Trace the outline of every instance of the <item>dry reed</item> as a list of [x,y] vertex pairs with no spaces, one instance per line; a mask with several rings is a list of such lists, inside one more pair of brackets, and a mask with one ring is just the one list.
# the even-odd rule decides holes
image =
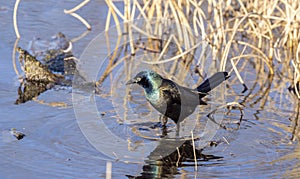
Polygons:
[[[300,52],[300,22],[300,1],[287,1],[283,0],[273,1],[261,1],[257,0],[251,1],[229,1],[211,0],[207,1],[185,0],[179,1],[171,0],[163,1],[159,0],[155,1],[147,0],[139,1],[135,0],[131,1],[124,1],[124,13],[110,0],[106,0],[109,10],[106,25],[106,30],[108,30],[108,25],[114,20],[118,30],[118,34],[121,35],[130,42],[130,51],[131,55],[135,54],[136,47],[141,47],[133,42],[137,39],[133,39],[132,33],[139,33],[148,38],[147,42],[144,42],[144,50],[150,53],[149,60],[142,60],[146,63],[153,65],[158,65],[166,63],[173,63],[172,72],[165,72],[165,75],[174,74],[174,70],[178,68],[179,64],[184,64],[185,68],[189,70],[193,66],[200,75],[206,71],[207,63],[213,62],[220,71],[230,71],[231,75],[235,74],[238,78],[232,79],[232,84],[242,84],[244,87],[243,93],[248,89],[247,93],[242,100],[241,104],[253,106],[258,105],[259,109],[264,107],[271,91],[271,87],[278,78],[284,84],[290,84],[294,86],[296,96],[300,98],[299,86],[300,76],[300,62],[299,58]],[[249,65],[253,65],[255,81],[250,83],[245,83],[245,72],[249,70]],[[273,90],[278,90],[279,98],[284,98],[287,91],[288,86],[280,85],[281,88],[274,88]],[[166,54],[169,49],[170,44],[175,44],[177,51],[174,55],[166,58]],[[231,96],[235,96],[233,101],[240,101],[240,92],[235,92],[235,88],[230,88]],[[193,56],[198,49],[202,52],[200,57],[196,59],[191,59],[187,63],[188,55]],[[208,60],[206,52],[208,47],[212,49],[212,59]],[[173,31],[166,35],[164,27],[168,25],[172,27]],[[133,19],[144,19],[144,24],[143,28],[137,25],[138,20]],[[183,79],[187,74],[186,72],[173,78]],[[155,42],[160,39],[160,48]],[[121,27],[121,22],[125,22],[124,27]],[[159,53],[152,53],[158,49]]]

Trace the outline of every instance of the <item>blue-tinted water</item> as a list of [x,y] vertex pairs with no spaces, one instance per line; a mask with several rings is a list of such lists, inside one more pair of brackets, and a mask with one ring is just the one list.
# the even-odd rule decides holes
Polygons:
[[[111,172],[113,178],[126,178],[126,175],[137,176],[150,173],[154,176],[197,178],[268,178],[293,178],[299,175],[300,156],[298,140],[299,133],[295,126],[298,119],[295,119],[297,106],[292,95],[287,92],[280,96],[277,90],[271,90],[263,108],[258,105],[250,106],[246,105],[242,122],[238,131],[222,133],[220,128],[218,140],[225,136],[229,143],[223,142],[215,147],[207,147],[203,150],[203,154],[216,156],[209,160],[199,160],[196,172],[192,160],[185,161],[178,167],[171,166],[168,162],[155,163],[145,160],[149,154],[159,143],[155,142],[148,151],[139,151],[153,140],[133,135],[137,133],[120,130],[131,130],[136,128],[124,128],[123,118],[118,117],[113,110],[113,105],[108,106],[102,105],[112,103],[109,94],[110,89],[104,90],[103,94],[94,98],[100,106],[99,112],[105,112],[107,117],[105,124],[118,136],[124,139],[128,139],[128,144],[133,156],[139,156],[140,158],[129,157],[127,163],[117,158],[126,158],[125,154],[115,158],[109,157],[95,148],[87,139],[78,126],[77,117],[74,112],[72,97],[72,89],[50,90],[42,94],[38,99],[46,103],[55,102],[63,102],[65,106],[54,107],[40,102],[32,101],[19,105],[13,104],[17,98],[17,91],[19,84],[17,76],[14,71],[12,61],[12,52],[15,39],[15,35],[13,30],[12,15],[14,5],[12,1],[5,1],[0,6],[0,52],[1,56],[0,75],[0,93],[1,99],[0,106],[0,166],[0,178],[56,178],[60,177],[69,178],[104,178],[108,175],[107,170],[111,160],[112,168]],[[47,39],[58,32],[62,32],[70,39],[75,38],[87,30],[77,19],[63,13],[63,9],[72,8],[80,2],[66,1],[59,2],[55,1],[21,1],[18,15],[21,38],[18,45],[26,49],[29,41],[36,37]],[[73,52],[78,58],[89,42],[104,29],[107,7],[104,2],[92,1],[78,12],[92,25],[92,31],[73,45]],[[12,127],[26,134],[25,138],[18,140],[9,133]],[[114,148],[115,144],[107,143],[102,144],[112,151],[122,151],[122,149]],[[241,91],[241,86],[236,86],[235,91]],[[239,119],[238,117],[228,115],[227,118]],[[87,94],[83,100],[89,100],[89,94]],[[226,100],[235,99],[231,95]],[[95,129],[98,127],[92,125],[88,126]],[[145,104],[144,108],[152,109]],[[123,132],[129,135],[123,137]],[[153,131],[158,134],[161,131]],[[170,172],[172,168],[176,172]],[[231,80],[235,79],[234,74]],[[251,71],[247,74],[251,76]]]

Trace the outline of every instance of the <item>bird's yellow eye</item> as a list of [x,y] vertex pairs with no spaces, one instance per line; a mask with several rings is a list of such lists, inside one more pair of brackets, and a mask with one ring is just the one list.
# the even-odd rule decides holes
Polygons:
[[137,78],[136,79],[137,82],[141,81],[141,78],[139,77]]

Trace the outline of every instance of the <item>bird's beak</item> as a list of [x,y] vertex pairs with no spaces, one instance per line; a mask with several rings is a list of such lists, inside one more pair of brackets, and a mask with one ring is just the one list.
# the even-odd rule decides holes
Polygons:
[[128,85],[132,84],[137,83],[136,79],[132,79],[130,80],[125,84]]

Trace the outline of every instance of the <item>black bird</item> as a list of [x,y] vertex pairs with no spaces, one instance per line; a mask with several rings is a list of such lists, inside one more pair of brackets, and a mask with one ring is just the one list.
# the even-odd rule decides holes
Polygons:
[[227,72],[217,72],[212,76],[201,83],[197,88],[193,89],[181,86],[170,80],[164,78],[155,72],[150,70],[139,72],[135,77],[127,82],[126,85],[133,84],[135,83],[143,87],[146,98],[149,103],[164,116],[163,126],[165,126],[168,117],[178,124],[194,112],[196,107],[199,105],[203,105],[207,104],[201,99],[207,95],[207,93],[227,79],[229,77]]

